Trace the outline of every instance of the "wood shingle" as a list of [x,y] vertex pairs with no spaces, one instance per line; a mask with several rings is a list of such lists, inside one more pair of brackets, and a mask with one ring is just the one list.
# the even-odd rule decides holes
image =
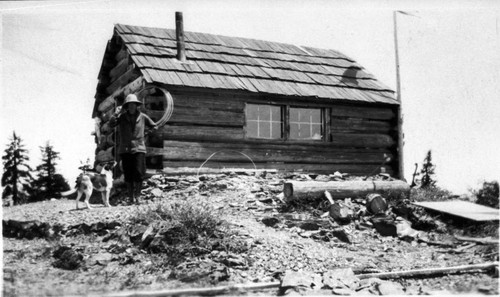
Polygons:
[[123,43],[131,58],[148,83],[158,83],[166,85],[183,85],[198,88],[205,88],[236,90],[282,95],[303,96],[307,97],[359,101],[398,105],[394,92],[377,80],[361,66],[348,57],[334,50],[308,47],[251,39],[192,32],[185,32],[185,44],[187,61],[183,63],[176,59],[177,52],[176,47],[175,30],[133,26],[118,24],[115,27],[114,39],[118,39]]

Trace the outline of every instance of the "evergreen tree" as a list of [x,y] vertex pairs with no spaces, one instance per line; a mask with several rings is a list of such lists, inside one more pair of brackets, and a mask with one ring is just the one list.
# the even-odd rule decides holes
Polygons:
[[436,166],[432,163],[432,157],[431,150],[429,150],[424,160],[422,167],[421,172],[420,172],[422,176],[421,179],[421,188],[431,188],[435,187],[436,181],[434,175],[435,177],[435,173],[434,171]]
[[53,198],[61,198],[61,192],[66,191],[70,189],[69,185],[61,174],[57,174],[56,171],[57,160],[60,160],[59,153],[54,150],[52,145],[48,141],[45,146],[40,148],[42,156],[42,163],[36,168],[38,172],[38,178],[36,182],[37,190],[37,199],[41,200]]
[[4,171],[2,177],[1,183],[4,188],[2,195],[2,199],[12,198],[13,204],[21,204],[27,202],[27,201],[32,193],[32,186],[33,178],[31,174],[32,168],[26,163],[29,161],[28,152],[25,148],[21,138],[14,133],[10,143],[5,150],[5,155],[2,156]]

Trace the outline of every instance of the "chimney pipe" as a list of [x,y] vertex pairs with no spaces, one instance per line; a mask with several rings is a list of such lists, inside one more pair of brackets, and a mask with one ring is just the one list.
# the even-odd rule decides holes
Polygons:
[[182,12],[177,12],[175,13],[176,21],[176,31],[177,51],[177,59],[182,62],[185,62],[186,60],[185,47],[184,36],[183,21],[183,17]]

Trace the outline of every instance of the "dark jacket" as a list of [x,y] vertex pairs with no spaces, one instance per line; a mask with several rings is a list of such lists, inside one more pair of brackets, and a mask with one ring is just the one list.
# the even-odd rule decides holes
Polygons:
[[110,119],[110,123],[111,127],[119,127],[120,140],[118,154],[129,153],[146,153],[146,148],[144,134],[146,125],[151,128],[153,128],[157,125],[145,114],[137,111],[136,115],[131,115],[126,112],[121,114],[117,117],[113,115]]

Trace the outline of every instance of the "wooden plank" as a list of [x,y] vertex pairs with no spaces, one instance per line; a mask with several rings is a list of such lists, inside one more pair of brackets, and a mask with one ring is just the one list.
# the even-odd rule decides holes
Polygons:
[[369,119],[386,120],[390,120],[395,118],[395,112],[391,108],[387,107],[386,108],[382,107],[375,107],[357,106],[337,105],[339,106],[332,107],[331,114],[332,117],[338,116],[343,117],[353,117]]
[[115,61],[118,61],[116,62],[123,60],[128,54],[128,52],[126,46],[122,46],[122,47],[115,56]]
[[413,202],[413,204],[426,208],[445,213],[465,218],[476,221],[488,221],[499,220],[500,216],[499,210],[497,208],[493,208],[473,203],[466,201],[454,200],[456,201],[431,201]]
[[192,141],[180,141],[165,139],[163,142],[163,146],[168,147],[176,147],[181,148],[187,146],[191,146],[200,148],[223,149],[239,149],[284,150],[306,151],[310,153],[318,153],[331,152],[335,154],[343,154],[347,153],[360,154],[380,154],[381,156],[384,154],[393,154],[392,150],[383,149],[347,148],[337,147],[327,144],[321,142],[313,143],[308,142],[304,143],[295,142],[279,141],[274,142],[267,140],[251,140],[247,139],[237,140],[231,142],[223,141],[200,141],[196,140]]
[[[200,125],[216,125],[223,126],[242,127],[244,124],[244,114],[236,112],[228,111],[212,110],[206,107],[192,108],[187,108],[175,106],[174,110],[170,119],[169,118],[169,123],[173,124],[174,123],[193,124]],[[153,119],[160,119],[164,112],[162,111],[157,111],[147,110],[144,112]]]
[[126,71],[129,64],[129,58],[127,57],[120,61],[119,61],[117,65],[109,71],[109,75],[113,81],[113,78],[119,77],[121,75]]
[[389,121],[370,120],[359,118],[343,118],[336,117],[331,119],[331,131],[335,133],[341,133],[372,132],[384,134],[387,134],[393,130],[394,128]]
[[200,141],[205,140],[240,140],[244,139],[244,133],[242,128],[227,127],[221,126],[212,126],[178,125],[170,125],[168,124],[163,127],[156,132],[164,139],[179,140],[196,140]]
[[227,111],[238,112],[244,112],[245,104],[245,99],[237,96],[231,96],[218,93],[211,93],[207,92],[203,93],[193,93],[191,94],[186,92],[180,93],[174,93],[170,92],[174,96],[175,104],[175,108],[179,107],[188,108],[197,108],[201,106],[208,108],[212,110]]
[[310,150],[295,149],[293,146],[288,144],[278,145],[254,144],[250,143],[214,143],[206,142],[202,143],[194,142],[184,142],[165,140],[163,155],[165,160],[205,160],[211,155],[215,153],[213,160],[221,161],[240,162],[247,161],[249,158],[255,162],[282,162],[305,163],[346,164],[371,164],[378,165],[384,160],[384,156],[393,157],[389,152],[360,152],[360,150],[348,150],[330,149],[326,148]]
[[459,273],[463,273],[467,271],[478,272],[482,270],[498,271],[499,262],[491,262],[487,263],[473,264],[457,266],[449,267],[427,268],[412,270],[401,271],[383,272],[379,273],[361,274],[356,276],[360,279],[368,279],[372,278],[385,279],[412,278],[436,278],[437,275],[447,275]]
[[389,135],[381,134],[353,134],[335,133],[331,133],[331,144],[341,147],[355,147],[378,148],[389,148],[395,145],[395,141]]
[[113,96],[109,96],[103,101],[99,104],[98,108],[99,112],[105,113],[114,107],[115,103],[115,99]]
[[113,82],[106,88],[106,91],[110,94],[111,94],[118,89],[122,87],[128,83],[140,77],[140,73],[136,68],[132,68],[126,72]]

